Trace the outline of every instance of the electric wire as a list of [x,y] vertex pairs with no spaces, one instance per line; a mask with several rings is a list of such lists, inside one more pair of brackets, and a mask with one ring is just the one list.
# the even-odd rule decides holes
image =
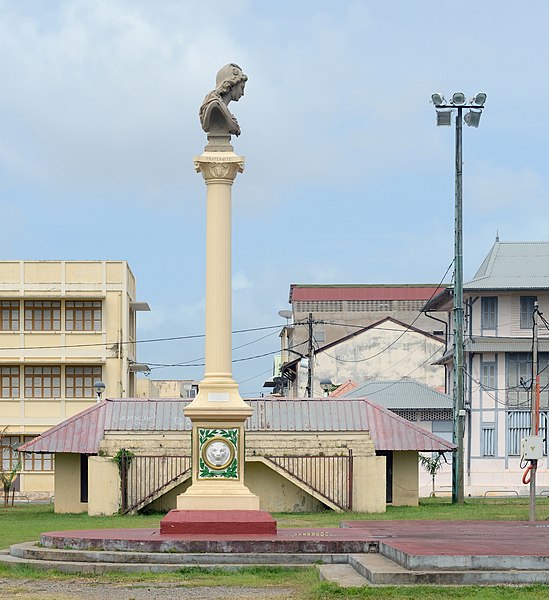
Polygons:
[[[386,351],[394,345],[407,333],[412,329],[414,324],[422,314],[420,310],[411,323],[407,325],[403,332],[384,348],[372,355],[359,359],[344,359],[331,355],[324,350],[324,354],[332,358],[341,362],[354,363],[360,363],[374,358]],[[449,271],[454,263],[453,259],[433,293],[426,304],[432,299],[440,288]]]
[[[136,344],[140,344],[169,341],[176,341],[183,340],[204,338],[206,334],[192,334],[190,335],[176,336],[160,338],[155,338],[139,340],[133,340],[113,341],[105,343],[101,342],[81,344],[66,344],[38,346],[32,346],[32,350],[90,347],[109,347],[121,345]],[[231,333],[236,334],[273,329],[280,329],[280,325],[267,326],[251,328],[231,331]],[[43,333],[59,335],[66,332],[54,331],[41,331],[37,333]],[[16,350],[28,350],[30,347],[11,347],[9,351]],[[70,334],[77,333],[89,334],[90,333],[101,334],[104,332],[70,332]]]
[[[202,361],[206,358],[203,356],[191,359],[190,360],[177,363],[156,363],[148,361],[147,364],[152,367],[157,368],[182,367],[193,366],[203,366],[203,363],[196,365],[192,365],[197,361]],[[253,340],[232,348],[232,351],[251,345],[269,337],[276,334],[278,331],[275,331],[260,337]]]

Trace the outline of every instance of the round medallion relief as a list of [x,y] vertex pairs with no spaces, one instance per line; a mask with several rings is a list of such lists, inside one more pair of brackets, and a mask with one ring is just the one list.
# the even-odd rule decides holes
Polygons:
[[235,449],[232,443],[221,437],[216,437],[211,439],[203,445],[201,453],[203,460],[210,469],[217,470],[222,470],[228,467],[233,461],[235,454]]

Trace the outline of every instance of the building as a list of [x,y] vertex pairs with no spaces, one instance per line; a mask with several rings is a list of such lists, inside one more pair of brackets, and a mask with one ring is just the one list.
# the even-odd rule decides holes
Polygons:
[[[451,396],[433,389],[422,383],[409,379],[399,380],[376,380],[368,381],[362,385],[351,387],[338,396],[344,398],[365,398],[418,425],[451,443],[453,434],[453,400]],[[448,456],[444,465],[436,477],[436,494],[449,494],[451,490],[451,456]],[[432,490],[431,478],[424,469],[420,469],[419,497],[431,495]],[[347,388],[347,384],[343,384],[342,388]]]
[[[392,328],[384,321],[388,318],[392,319],[396,329],[403,326],[444,341],[447,336],[445,314],[421,312],[425,303],[442,289],[437,284],[383,284],[313,285],[291,284],[289,299],[292,311],[281,311],[280,315],[288,315],[288,322],[281,332],[281,355],[274,360],[273,379],[265,383],[265,387],[274,388],[275,393],[308,395],[322,392],[315,381],[315,389],[309,392],[307,383],[295,383],[298,373],[293,374],[295,363],[310,369],[304,360],[296,361],[296,357],[308,358],[313,354],[342,341],[341,350],[354,352],[354,344],[374,336],[373,326],[377,335]],[[359,372],[356,377],[361,381],[368,377],[392,377],[396,374],[379,375],[368,372]],[[346,376],[333,372],[326,375],[336,383],[342,383]],[[412,336],[407,336],[399,346],[403,349]],[[384,371],[388,366],[385,355],[383,368],[373,371]],[[349,367],[353,359],[343,357]],[[354,371],[365,364],[358,361]],[[288,385],[287,375],[291,375],[292,384]],[[427,371],[438,371],[427,365]],[[317,360],[311,365],[314,373]],[[414,378],[423,380],[423,377],[415,374]],[[355,374],[351,373],[348,378],[355,379]],[[433,386],[433,380],[425,382]],[[361,335],[370,330],[368,336]]]
[[291,305],[292,321],[282,332],[283,343],[282,348],[291,348],[306,355],[309,336],[307,322],[311,313],[313,320],[312,332],[315,346],[329,344],[387,317],[393,318],[439,337],[446,336],[445,321],[441,322],[435,319],[445,319],[445,314],[439,315],[435,312],[431,315],[421,311],[427,301],[437,294],[441,287],[436,284],[351,284],[347,285],[335,284],[292,284],[290,288],[289,301]]
[[194,398],[198,394],[199,382],[195,380],[155,380],[147,378],[139,378],[136,382],[136,398]]
[[284,383],[284,395],[303,397],[308,396],[308,382],[311,375],[313,396],[322,396],[321,381],[328,380],[336,387],[348,381],[362,382],[372,379],[395,380],[405,378],[412,378],[434,388],[444,389],[445,381],[445,373],[443,368],[432,363],[444,355],[446,347],[445,339],[424,331],[391,317],[386,318],[360,329],[355,327],[350,334],[315,349],[311,374],[310,361],[299,358],[288,358],[281,366],[281,379]]
[[[538,302],[540,311],[549,314],[549,242],[500,242],[498,238],[472,280],[464,284],[465,329],[464,353],[466,426],[464,445],[465,495],[480,495],[493,492],[515,494],[528,494],[528,487],[521,482],[524,467],[521,463],[521,439],[530,433],[530,386],[532,379],[532,333],[534,301]],[[541,384],[541,403],[540,426],[544,440],[544,453],[547,454],[547,422],[549,407],[549,332],[541,321],[539,332],[539,368]],[[450,330],[452,330],[453,291],[449,288],[441,292],[425,305],[425,310],[447,310]],[[549,488],[549,474],[545,460],[539,462],[537,479],[538,491]],[[453,350],[450,342],[449,350],[439,362],[446,366],[448,381],[451,387],[453,364]]]
[[[0,369],[1,381],[0,428],[6,430],[1,442],[5,468],[14,462],[16,447],[97,402],[93,385],[98,379],[104,382],[107,394],[126,397],[135,395],[136,357],[135,339],[136,331],[136,311],[149,310],[148,304],[136,302],[135,279],[126,261],[0,261]],[[16,481],[16,489],[29,498],[50,495],[54,488],[53,457],[47,454],[27,454],[25,458],[22,472]]]
[[[418,501],[418,451],[450,452],[454,445],[413,423],[365,399],[293,399],[261,398],[247,401],[255,411],[246,422],[246,452],[245,485],[259,497],[261,510],[286,511],[351,510],[369,512],[383,512],[387,501],[397,505],[416,505]],[[36,454],[54,453],[56,458],[55,487],[55,512],[87,512],[95,515],[138,510],[145,507],[158,510],[168,510],[176,506],[176,498],[190,485],[191,449],[191,421],[183,415],[189,400],[173,399],[107,399],[54,427],[21,448]],[[126,462],[117,461],[123,451],[130,454]]]

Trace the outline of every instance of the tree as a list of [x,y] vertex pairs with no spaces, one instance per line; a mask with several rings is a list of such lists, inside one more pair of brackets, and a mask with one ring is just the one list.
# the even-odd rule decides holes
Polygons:
[[418,456],[421,466],[428,472],[431,477],[432,483],[432,491],[430,495],[431,497],[435,497],[435,479],[438,472],[442,469],[443,463],[443,456],[440,452],[439,454],[428,456],[419,454]]
[[4,494],[4,507],[7,508],[9,499],[9,493],[12,487],[13,483],[22,467],[22,461],[20,456],[17,452],[17,459],[14,461],[8,446],[3,445],[2,441],[7,437],[6,433],[7,427],[5,427],[0,433],[0,447],[2,451],[2,454],[0,458],[0,482],[3,488]]

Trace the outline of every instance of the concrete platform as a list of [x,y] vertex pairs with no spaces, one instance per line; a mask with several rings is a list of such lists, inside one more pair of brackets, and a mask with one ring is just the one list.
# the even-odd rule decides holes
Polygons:
[[549,570],[549,522],[505,521],[345,521],[341,526],[362,531],[365,537],[378,541],[380,553],[408,569],[526,569]]
[[356,529],[329,528],[325,529],[280,529],[274,534],[248,534],[244,535],[212,534],[162,534],[159,529],[122,529],[62,531],[42,533],[40,539],[40,544],[47,548],[86,550],[148,552],[215,553],[338,553],[360,553],[378,550],[377,543],[364,538],[363,531]]
[[280,529],[273,535],[217,535],[161,534],[159,529],[99,530],[50,532],[42,534],[40,546],[36,542],[12,545],[9,554],[0,554],[0,562],[10,564],[31,564],[39,568],[54,568],[61,571],[96,573],[115,570],[138,572],[176,571],[184,566],[235,569],[250,565],[306,566],[316,564],[322,578],[347,586],[366,585],[383,585],[444,584],[448,585],[549,583],[549,522],[509,522],[374,521],[345,521],[340,528],[310,529]]

